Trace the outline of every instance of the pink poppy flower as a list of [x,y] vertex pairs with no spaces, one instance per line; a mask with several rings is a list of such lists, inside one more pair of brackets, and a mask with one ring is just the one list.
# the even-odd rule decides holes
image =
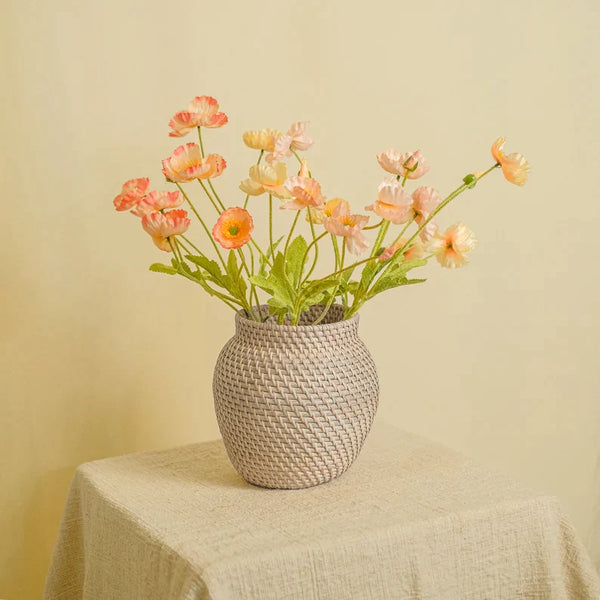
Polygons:
[[194,143],[188,143],[175,149],[170,157],[162,161],[163,167],[163,173],[168,180],[175,182],[186,182],[196,179],[206,179],[219,176],[227,166],[223,157],[217,154],[210,154],[203,158],[200,149],[198,145]]
[[[403,261],[409,261],[419,259],[424,256],[425,249],[422,242],[418,236],[412,241],[410,246],[402,253],[403,257]],[[398,250],[406,245],[407,239],[402,237],[398,242],[386,248],[380,255],[378,259],[381,262],[385,262],[391,258],[395,253]]]
[[235,249],[240,247],[249,242],[254,227],[252,218],[246,209],[234,207],[224,211],[220,216],[212,230],[213,237],[223,248],[230,249]]
[[[414,191],[412,195],[413,203],[413,209],[416,223],[420,228],[425,221],[429,218],[432,212],[436,209],[440,202],[440,197],[437,191],[431,187],[421,186]],[[423,241],[429,240],[437,231],[437,225],[431,220],[421,232],[420,236]]]
[[309,206],[319,209],[324,208],[324,202],[325,198],[322,194],[320,185],[315,179],[299,175],[288,178],[284,183],[284,187],[294,199],[282,205],[280,209],[301,210]]
[[167,192],[169,191],[152,191],[139,201],[135,207],[131,211],[131,213],[139,217],[152,212],[157,212],[166,209],[176,208],[182,204],[183,200],[179,191]]
[[339,204],[333,215],[324,219],[323,224],[326,230],[334,235],[341,236],[346,238],[346,245],[350,253],[357,255],[361,253],[369,247],[368,242],[361,230],[365,227],[369,220],[369,216],[359,215],[341,214],[343,210]]
[[287,157],[291,156],[293,150],[306,151],[313,145],[313,141],[305,132],[307,122],[295,122],[289,129],[285,135],[281,135],[276,139],[273,153],[268,155],[266,158],[268,162],[273,162],[280,161]]
[[220,127],[227,123],[228,119],[225,113],[219,112],[219,104],[214,98],[207,96],[200,96],[193,99],[190,103],[187,111],[181,111],[176,113],[168,124],[172,130],[168,135],[172,137],[182,137],[194,129],[200,126],[210,128],[215,128]]
[[401,153],[391,148],[385,152],[377,155],[377,161],[384,170],[392,174],[410,179],[415,179],[419,178],[426,173],[429,169],[425,159],[420,150],[410,153],[411,152]]
[[527,160],[520,153],[512,153],[506,156],[502,151],[505,141],[505,137],[499,137],[493,144],[491,148],[491,152],[494,159],[501,167],[503,174],[507,181],[520,186],[524,185],[528,177],[530,166]]
[[437,235],[430,240],[427,246],[428,251],[435,253],[437,261],[445,268],[457,268],[463,266],[468,262],[468,257],[464,255],[475,248],[477,241],[472,231],[468,229],[464,223],[458,223],[448,228],[442,235]]
[[190,221],[185,210],[180,209],[169,211],[164,213],[158,212],[153,212],[143,215],[141,222],[143,228],[151,237],[156,246],[163,251],[170,252],[171,248],[169,242],[169,238],[173,236],[183,234],[189,227]]
[[387,220],[395,224],[406,223],[412,218],[413,214],[412,207],[413,201],[410,195],[405,191],[400,182],[391,178],[383,181],[379,186],[378,191],[378,200],[372,205],[365,207],[365,210],[369,210],[374,212],[383,219]]
[[150,183],[148,178],[139,178],[126,181],[122,188],[121,193],[114,198],[113,203],[117,211],[124,211],[129,210],[137,204],[148,192]]
[[249,171],[250,177],[240,183],[239,189],[247,194],[255,196],[261,195],[265,193],[271,194],[281,199],[290,198],[290,195],[283,185],[287,177],[287,169],[285,163],[277,163],[273,165],[260,164],[252,166]]

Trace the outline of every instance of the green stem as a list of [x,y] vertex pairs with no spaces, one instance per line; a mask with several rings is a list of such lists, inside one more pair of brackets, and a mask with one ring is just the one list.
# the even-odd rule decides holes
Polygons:
[[[250,296],[252,296],[252,292],[254,292],[254,296],[256,301],[257,311],[258,316],[260,320],[260,302],[257,291],[255,286],[251,282],[251,291]],[[256,274],[255,273],[255,260],[254,253],[250,252],[251,263],[251,267],[250,267],[252,275]]]
[[325,280],[336,276],[350,269],[353,269],[368,262],[379,259],[377,256],[373,256],[354,263],[336,271],[326,276],[319,279],[315,280],[308,285],[305,290],[302,291],[301,295],[305,295],[305,293],[311,289],[313,285],[315,285]]
[[335,256],[335,269],[333,270],[337,271],[340,267],[340,257],[339,248],[336,236],[334,234],[330,234]]
[[416,215],[411,219],[409,220],[398,235],[390,245],[391,246],[399,242],[403,235],[411,224],[413,223],[416,217]]
[[[250,285],[248,306],[248,310],[252,320],[260,321],[260,316],[256,316],[252,308],[252,296],[254,291],[254,285],[249,281]],[[238,248],[237,250],[241,261],[242,267],[245,271],[249,279],[251,277],[251,273],[247,265],[244,254],[241,248]]]
[[[219,210],[215,204],[212,197],[211,198],[206,189],[205,190],[211,201],[219,214],[226,209],[214,187],[209,177],[207,180],[210,187],[221,210]],[[205,153],[200,126],[197,127],[200,149],[202,158],[205,158]],[[199,178],[198,181],[202,182]],[[205,187],[203,184],[203,188]]]
[[171,236],[167,238],[167,239],[171,248],[173,253],[178,261],[179,262],[183,265],[184,264],[184,260],[180,250],[176,236]]
[[[319,324],[327,314],[336,297],[339,286],[341,282],[341,275],[340,275],[338,284],[334,291],[332,290],[330,297],[324,309],[317,319],[311,324],[315,325]],[[340,262],[340,266],[343,270],[344,259],[345,261],[346,241],[344,237],[342,245],[342,250]],[[337,242],[335,246],[337,252]]]
[[197,128],[199,140],[200,147],[202,159],[205,155],[203,143],[201,132],[201,126],[198,126]]
[[273,205],[272,194],[269,194],[269,238],[271,257],[273,261],[274,259],[273,233]]
[[383,241],[388,230],[390,225],[390,221],[385,220],[377,236],[370,255],[371,257],[375,257]]
[[222,264],[226,271],[226,264],[209,229],[200,215],[179,183],[175,182],[176,185],[188,203],[188,204],[198,219],[204,229],[212,244]]
[[217,204],[202,181],[201,179],[197,179],[198,183],[199,182],[210,201],[213,206],[218,214],[220,215],[222,211],[219,208]]
[[[398,252],[402,254],[409,245],[423,230],[430,221],[454,199],[470,187],[464,183],[447,196],[421,225]],[[476,178],[478,182],[481,179],[486,175],[499,166],[500,164],[496,163],[486,171]]]
[[272,266],[271,262],[269,260],[260,247],[254,240],[255,239],[251,238],[250,242],[257,250],[264,261],[270,266]]
[[179,236],[188,244],[201,256],[205,256],[203,252],[189,240],[186,236],[182,235]]
[[309,244],[306,250],[302,263],[304,269],[304,264],[305,262],[311,247],[314,245],[314,256],[312,265],[310,269],[302,281],[300,287],[302,287],[310,277],[316,267],[318,259],[318,241],[327,235],[327,230],[317,237],[315,237],[314,226],[311,220],[311,229],[313,237],[313,241]]
[[371,230],[375,229],[379,227],[384,223],[384,219],[381,220],[381,221],[374,225],[366,227],[363,228],[363,232],[365,230]]
[[209,186],[210,187],[214,195],[216,200],[221,208],[221,211],[227,210],[224,204],[221,200],[219,196],[214,187],[210,178],[207,179]]
[[[413,235],[408,240],[404,245],[395,252],[393,257],[388,262],[388,263],[380,273],[379,278],[383,277],[386,272],[394,263],[393,258],[396,256],[401,256],[414,240],[434,217],[454,199],[470,187],[464,183],[447,196],[421,225]],[[477,177],[477,182],[486,175],[499,166],[497,163]]]
[[297,159],[300,164],[302,164],[302,159],[297,153],[295,150],[290,149],[292,153]]
[[285,264],[285,259],[287,255],[287,251],[296,225],[301,211],[297,210],[289,233],[286,242],[284,249],[284,262]]

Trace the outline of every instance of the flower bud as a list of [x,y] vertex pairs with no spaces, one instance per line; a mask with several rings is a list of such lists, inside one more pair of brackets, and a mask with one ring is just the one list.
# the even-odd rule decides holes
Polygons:
[[477,183],[478,179],[476,175],[472,174],[469,174],[463,178],[463,182],[467,185],[468,189],[470,189],[474,188]]

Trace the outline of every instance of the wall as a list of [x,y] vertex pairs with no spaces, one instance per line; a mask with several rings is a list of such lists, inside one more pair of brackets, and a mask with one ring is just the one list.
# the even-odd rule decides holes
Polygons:
[[498,173],[449,208],[441,224],[465,220],[481,240],[469,267],[455,272],[428,267],[429,282],[383,295],[362,311],[361,332],[378,361],[383,389],[379,418],[445,443],[560,498],[594,557],[599,561],[600,415],[598,364],[598,155],[597,4],[586,0],[534,2],[507,1],[353,2],[178,2],[175,8],[164,2],[141,0],[96,2],[23,0],[4,3],[2,123],[3,259],[0,263],[2,346],[0,436],[0,597],[10,600],[39,598],[70,477],[77,464],[102,457],[214,438],[218,435],[210,393],[211,372],[218,350],[232,333],[232,314],[189,283],[148,272],[147,265],[163,258],[131,215],[115,215],[111,202],[124,179],[146,175],[161,187],[160,162],[178,143],[167,136],[167,120],[196,94],[214,94],[231,119],[227,127],[207,134],[208,144],[225,155],[230,165],[219,184],[229,202],[238,202],[237,184],[254,158],[239,140],[244,130],[307,120],[316,143],[309,156],[328,196],[342,195],[358,209],[371,202],[381,175],[373,155],[391,146],[404,150],[421,148],[433,166],[426,182],[447,193],[468,172],[490,165],[489,145],[499,134],[508,136],[508,151],[522,151],[533,165],[531,180],[523,190],[507,184]]

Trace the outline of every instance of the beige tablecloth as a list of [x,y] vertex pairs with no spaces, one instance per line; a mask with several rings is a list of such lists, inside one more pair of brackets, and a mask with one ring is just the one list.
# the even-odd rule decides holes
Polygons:
[[265,490],[248,485],[232,470],[220,441],[96,461],[78,467],[71,487],[45,588],[45,600],[226,600],[345,600],[406,599],[449,600],[544,600],[549,599],[600,600],[600,583],[591,562],[555,498],[536,495],[444,448],[377,423],[357,463],[338,480],[315,488],[296,491]]

